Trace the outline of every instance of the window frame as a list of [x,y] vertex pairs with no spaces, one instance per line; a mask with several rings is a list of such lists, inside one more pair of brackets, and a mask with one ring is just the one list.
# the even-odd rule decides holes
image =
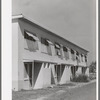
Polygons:
[[[61,51],[61,47],[59,43],[55,43],[55,52],[58,57],[61,57],[62,56]],[[60,54],[59,55],[59,53],[60,53]]]
[[[36,34],[28,31],[26,30],[24,30],[24,41],[25,45],[24,44],[24,49],[29,50],[29,48],[25,46],[26,44],[25,42],[31,43],[30,42],[35,44],[31,44],[34,45],[33,49],[34,48],[34,50],[31,51],[35,51],[39,50],[38,40],[39,42],[39,40]],[[37,44],[37,47],[35,49],[34,46],[35,47]],[[31,35],[29,36],[29,33]],[[28,38],[30,37],[31,37],[32,38]],[[27,37],[27,36],[28,36],[29,37]],[[27,45],[28,47],[28,44]]]
[[[24,39],[26,39],[31,41],[35,41],[37,40],[32,37],[37,37],[38,36],[34,33],[24,30]],[[30,33],[30,37],[29,35]],[[32,35],[33,35],[34,36],[32,36]]]
[[[42,48],[41,46],[41,52],[49,55],[52,55],[51,47],[50,44],[52,43],[49,39],[41,37],[41,44]],[[50,49],[50,52],[47,50]],[[50,43],[49,44],[49,42],[50,42]],[[46,50],[45,51],[45,49],[46,49]]]

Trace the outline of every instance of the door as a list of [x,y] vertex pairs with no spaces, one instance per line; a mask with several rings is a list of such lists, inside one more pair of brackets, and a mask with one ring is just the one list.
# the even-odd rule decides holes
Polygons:
[[26,62],[28,63],[24,63],[24,89],[31,89],[32,87],[32,63],[30,62]]

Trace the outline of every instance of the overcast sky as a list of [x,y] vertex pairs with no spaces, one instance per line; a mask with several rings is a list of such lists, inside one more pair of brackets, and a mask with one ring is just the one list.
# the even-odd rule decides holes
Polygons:
[[25,15],[27,17],[31,19],[35,20],[41,24],[46,27],[50,30],[59,35],[72,42],[85,49],[89,51],[89,63],[93,61],[95,61],[95,51],[96,53],[95,46],[96,41],[95,37],[96,35],[95,18],[96,13],[95,10],[95,1],[97,0],[12,0],[12,11],[13,15],[19,14],[21,13]]

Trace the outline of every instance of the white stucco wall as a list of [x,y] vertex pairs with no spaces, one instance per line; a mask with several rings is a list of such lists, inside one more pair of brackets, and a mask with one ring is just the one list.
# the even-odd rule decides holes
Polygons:
[[71,71],[70,73],[70,67],[66,66],[65,67],[65,68],[60,81],[60,84],[64,84],[70,81],[70,75]]
[[[71,56],[70,58],[69,56],[70,59],[67,60],[63,59],[60,58],[55,55],[55,50],[54,45],[51,45],[52,52],[52,56],[44,53],[41,53],[41,43],[42,42],[38,41],[39,46],[39,50],[37,52],[31,51],[24,49],[24,45],[26,45],[28,44],[25,44],[24,35],[24,30],[27,30],[31,32],[36,33],[39,38],[39,41],[41,37],[48,38],[54,42],[57,41],[58,43],[61,42],[59,43],[64,44],[66,45],[65,41],[64,41],[60,39],[56,39],[56,37],[51,35],[52,34],[49,34],[40,29],[39,29],[33,25],[25,22],[24,21],[20,21],[20,19],[17,23],[17,20],[13,20],[12,27],[12,37],[13,41],[12,46],[13,47],[12,50],[13,51],[12,53],[13,57],[12,55],[13,62],[12,60],[13,64],[11,65],[13,65],[12,72],[12,80],[13,86],[12,88],[16,90],[19,90],[23,88],[24,82],[24,62],[22,61],[27,60],[32,61],[32,62],[36,60],[39,61],[55,63],[62,64],[67,64],[76,66],[77,65],[77,61],[75,60],[76,61],[71,60]],[[55,85],[57,82],[54,69],[54,65],[52,63],[51,67],[52,65],[51,69],[44,69],[43,64],[39,73],[39,75],[36,82],[34,86],[34,89],[41,88],[47,86],[49,86],[51,83],[51,74],[50,70],[52,70],[54,79],[55,81]],[[65,82],[70,80],[70,69],[69,67],[65,67],[65,69],[61,78],[60,84],[65,83]],[[79,63],[79,65],[85,66],[87,65],[83,62]],[[70,51],[69,54],[70,56]]]
[[13,20],[12,23],[12,42],[13,40],[12,45],[12,89],[16,91],[18,90],[18,20]]

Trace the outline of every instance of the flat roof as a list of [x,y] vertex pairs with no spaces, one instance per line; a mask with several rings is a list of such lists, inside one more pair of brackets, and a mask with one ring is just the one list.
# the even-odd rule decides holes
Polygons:
[[85,49],[84,49],[81,47],[73,43],[62,37],[51,31],[47,28],[34,20],[31,19],[26,17],[27,16],[21,15],[23,14],[19,14],[17,15],[12,15],[12,19],[21,19],[22,18],[34,24],[38,27],[45,31],[54,35],[64,40],[70,44],[71,44],[83,50],[88,53],[90,51],[88,51]]

